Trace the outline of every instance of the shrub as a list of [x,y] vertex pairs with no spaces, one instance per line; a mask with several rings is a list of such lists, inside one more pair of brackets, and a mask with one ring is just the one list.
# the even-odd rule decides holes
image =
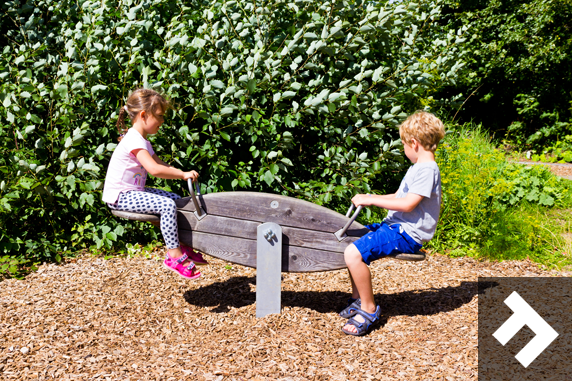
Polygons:
[[[119,240],[153,239],[156,233],[139,224],[115,220],[99,199],[105,170],[117,137],[114,125],[117,112],[132,88],[143,86],[161,90],[179,106],[152,142],[164,160],[180,167],[198,169],[204,192],[240,189],[283,193],[331,205],[338,199],[347,202],[355,191],[365,192],[392,180],[392,173],[404,168],[395,126],[410,112],[434,104],[431,94],[457,77],[466,28],[448,32],[436,23],[440,14],[439,3],[430,1],[385,4],[359,1],[191,1],[173,0],[111,1],[31,0],[24,4],[16,0],[3,3],[0,26],[6,37],[0,58],[0,102],[0,139],[3,155],[0,160],[3,176],[0,187],[0,252],[19,253],[34,259],[45,259],[60,251],[75,250],[95,244],[108,250]],[[149,184],[182,192],[183,183],[156,179]]]
[[546,146],[542,153],[538,154],[532,154],[531,156],[532,160],[546,162],[559,162],[561,163],[572,162],[572,135],[568,135],[561,137],[556,141]]
[[461,132],[449,134],[438,150],[436,158],[441,170],[443,197],[440,219],[436,234],[428,246],[453,255],[471,255],[493,259],[522,259],[528,256],[547,262],[556,263],[555,259],[548,256],[554,249],[554,238],[550,232],[551,220],[540,217],[548,207],[569,207],[571,194],[570,182],[555,176],[547,168],[540,166],[529,167],[508,162],[503,152],[494,147],[487,136],[478,128],[466,126]]

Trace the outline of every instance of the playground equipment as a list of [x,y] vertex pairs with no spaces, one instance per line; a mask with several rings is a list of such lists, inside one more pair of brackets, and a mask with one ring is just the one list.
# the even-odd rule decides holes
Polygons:
[[[190,179],[188,185],[191,196],[177,200],[179,237],[180,241],[198,251],[223,260],[257,269],[256,293],[257,317],[280,312],[280,290],[281,272],[307,272],[337,270],[346,267],[343,254],[346,247],[367,233],[368,229],[354,221],[360,212],[361,206],[350,216],[354,208],[353,203],[345,216],[324,207],[302,200],[281,195],[253,192],[224,192],[201,195],[197,184],[195,190]],[[160,216],[112,210],[115,216],[135,220],[150,222],[158,226]],[[399,253],[391,256],[396,259],[410,261],[420,261],[425,259],[425,253],[410,254]]]

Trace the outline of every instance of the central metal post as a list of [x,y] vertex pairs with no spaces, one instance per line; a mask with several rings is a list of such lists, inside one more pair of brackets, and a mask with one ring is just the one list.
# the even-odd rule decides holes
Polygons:
[[256,287],[256,318],[264,317],[269,314],[281,312],[281,278],[282,256],[282,230],[280,225],[271,222],[262,224],[257,227],[257,264]]

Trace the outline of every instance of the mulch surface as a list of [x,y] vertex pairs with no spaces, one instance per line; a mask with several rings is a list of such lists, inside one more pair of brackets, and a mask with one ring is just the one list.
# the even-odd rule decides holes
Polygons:
[[282,313],[259,319],[255,317],[255,269],[237,266],[230,270],[225,268],[226,262],[210,258],[211,265],[202,267],[203,277],[193,281],[186,280],[163,268],[160,262],[143,258],[117,258],[109,260],[87,256],[63,265],[47,264],[23,280],[10,279],[0,282],[0,378],[8,380],[87,380],[395,380],[477,380],[477,280],[479,276],[511,276],[522,277],[571,275],[540,269],[530,261],[481,262],[468,258],[455,259],[439,255],[431,255],[422,263],[402,262],[390,259],[374,262],[371,267],[376,301],[383,309],[382,323],[366,337],[347,336],[340,331],[344,321],[338,315],[349,295],[349,280],[346,270],[316,273],[285,273],[282,285]]

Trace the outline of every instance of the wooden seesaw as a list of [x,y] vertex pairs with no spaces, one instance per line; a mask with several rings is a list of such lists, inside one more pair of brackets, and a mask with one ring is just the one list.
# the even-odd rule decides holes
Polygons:
[[[191,196],[175,200],[178,211],[179,241],[198,251],[223,260],[257,269],[256,290],[256,317],[262,317],[272,313],[280,313],[280,294],[281,272],[310,272],[335,270],[345,268],[344,251],[348,245],[367,233],[368,229],[355,221],[362,207],[358,207],[350,218],[354,207],[353,203],[345,216],[324,207],[303,200],[280,195],[255,192],[224,192],[201,195],[197,183],[195,192],[191,180],[187,180]],[[112,210],[115,216],[134,220],[150,222],[159,227],[160,216]],[[414,254],[400,253],[389,256],[396,259],[408,261],[423,261],[426,254],[419,252]]]

